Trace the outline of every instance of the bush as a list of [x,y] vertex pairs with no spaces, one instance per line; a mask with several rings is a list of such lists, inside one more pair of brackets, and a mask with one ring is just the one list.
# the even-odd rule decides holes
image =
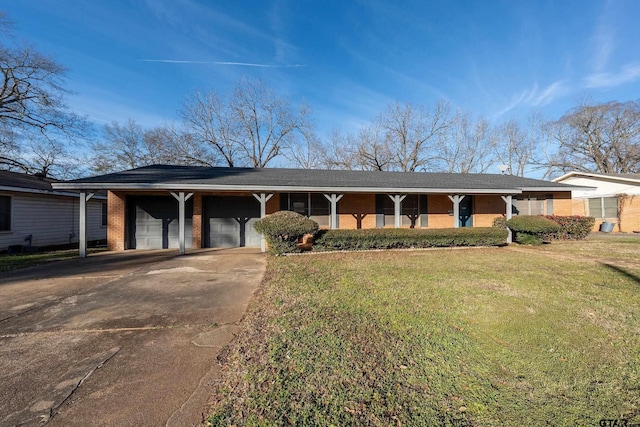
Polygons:
[[492,225],[492,227],[494,227],[506,229],[507,227],[507,220],[505,217],[501,216],[499,217],[494,218]]
[[561,228],[558,224],[542,216],[517,216],[507,221],[508,228],[512,230],[514,235],[514,241],[523,244],[540,244],[551,239],[554,234],[559,232]]
[[546,216],[544,217],[556,223],[561,227],[559,232],[553,234],[553,238],[565,240],[581,240],[587,237],[587,236],[593,229],[595,222],[595,217],[573,216]]
[[318,251],[353,250],[423,248],[466,246],[496,246],[505,244],[507,236],[507,229],[488,228],[481,228],[425,229],[371,229],[349,230],[323,230],[319,232],[314,243],[313,250]]
[[264,236],[269,246],[270,253],[277,254],[301,252],[297,245],[299,239],[306,234],[315,234],[318,230],[318,224],[314,221],[306,217],[295,212],[287,211],[278,211],[256,222],[254,227],[256,231]]

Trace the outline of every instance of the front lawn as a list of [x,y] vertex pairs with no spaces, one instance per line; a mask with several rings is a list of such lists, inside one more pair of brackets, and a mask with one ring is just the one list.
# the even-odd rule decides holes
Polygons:
[[[598,425],[601,419],[627,419],[629,423],[640,423],[640,238],[637,243],[606,241],[606,261],[601,263],[591,245],[602,245],[597,241],[571,242],[571,246],[552,244],[541,248],[523,247],[332,254],[269,258],[267,278],[251,304],[238,339],[222,354],[224,379],[214,403],[212,425],[367,425],[376,426],[451,425],[455,426]],[[624,262],[615,264],[616,250],[623,254]]]
[[[51,262],[70,259],[78,257],[78,249],[71,249],[67,250],[58,250],[33,253],[11,254],[0,254],[0,272],[4,272],[24,268]],[[106,250],[102,248],[96,249],[89,249],[88,254],[95,253]]]

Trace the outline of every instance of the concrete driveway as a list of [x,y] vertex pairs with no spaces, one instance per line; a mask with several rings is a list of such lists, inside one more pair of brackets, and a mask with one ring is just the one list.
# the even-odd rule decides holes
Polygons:
[[265,257],[254,249],[197,250],[183,257],[172,251],[149,251],[103,254],[0,274],[0,426],[30,425],[65,426],[191,426],[200,424],[219,374],[216,357],[221,348],[232,338],[251,297],[262,279],[265,265]]

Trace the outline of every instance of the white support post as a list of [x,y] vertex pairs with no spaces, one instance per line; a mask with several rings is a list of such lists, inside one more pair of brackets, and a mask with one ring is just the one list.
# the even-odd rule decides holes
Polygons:
[[[261,208],[260,217],[263,218],[266,216],[266,202],[272,198],[274,194],[270,194],[262,193],[258,194],[254,193],[253,196],[257,199],[260,204],[260,210]],[[263,235],[261,238],[261,252],[266,252],[266,243]]]
[[184,194],[186,193],[183,191],[177,193],[171,192],[172,196],[178,200],[179,206],[179,253],[184,256],[185,253],[185,203],[189,198],[193,196],[193,193]]
[[[512,197],[513,196],[510,195],[506,196],[501,196],[502,200],[505,202],[506,206],[506,219],[507,221],[511,219],[512,217]],[[507,242],[508,244],[512,243],[512,232],[508,227],[508,233]]]
[[341,194],[324,194],[324,197],[330,202],[331,206],[331,211],[330,229],[337,229],[338,227],[337,204],[337,202],[344,196]]
[[94,193],[80,192],[80,199],[79,226],[79,258],[87,258],[87,203],[94,195]]
[[460,222],[459,205],[463,198],[464,200],[465,195],[452,195],[454,196],[448,195],[449,199],[453,202],[453,210],[454,224],[454,228],[459,228],[460,224]]
[[394,224],[395,228],[400,228],[401,226],[401,203],[406,197],[406,195],[388,195],[390,198],[394,203]]

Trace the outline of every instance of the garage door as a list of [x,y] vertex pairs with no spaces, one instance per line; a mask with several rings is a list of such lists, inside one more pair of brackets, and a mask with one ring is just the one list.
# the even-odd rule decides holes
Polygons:
[[[129,215],[129,249],[156,249],[179,248],[179,234],[178,201],[170,196],[142,196],[128,199]],[[185,205],[185,247],[192,248],[192,227],[193,205],[192,200],[188,200]]]
[[211,196],[203,198],[205,225],[205,246],[210,247],[260,247],[262,237],[254,230],[254,224],[260,217],[260,204],[253,196]]

